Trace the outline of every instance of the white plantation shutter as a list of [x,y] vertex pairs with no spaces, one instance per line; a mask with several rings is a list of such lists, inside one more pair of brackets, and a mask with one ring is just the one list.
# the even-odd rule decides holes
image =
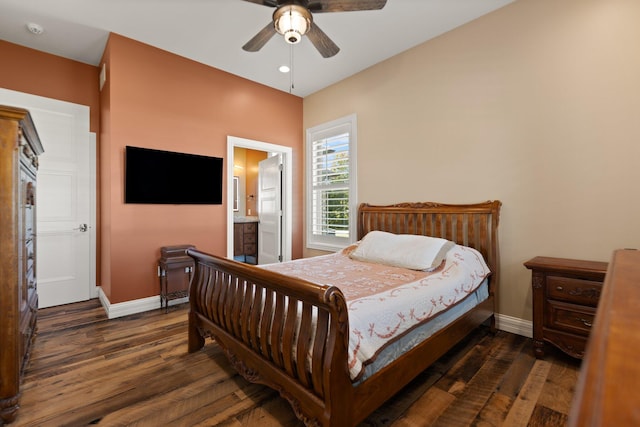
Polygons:
[[334,251],[345,247],[353,242],[355,234],[354,222],[351,215],[355,213],[355,131],[356,127],[355,114],[345,118],[309,129],[307,133],[307,246],[311,248]]

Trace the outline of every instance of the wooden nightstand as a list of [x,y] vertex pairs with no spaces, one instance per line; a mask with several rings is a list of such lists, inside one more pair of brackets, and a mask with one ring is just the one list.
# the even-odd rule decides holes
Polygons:
[[160,284],[160,295],[161,307],[168,311],[169,301],[176,299],[188,297],[189,287],[194,265],[194,260],[186,254],[186,249],[195,249],[194,245],[178,245],[174,246],[166,246],[161,248],[161,257],[158,262],[158,273]]
[[549,342],[573,357],[582,359],[593,321],[608,265],[606,262],[589,261],[547,257],[536,257],[524,263],[525,267],[532,270],[533,312],[533,339],[534,353],[537,358],[543,358],[545,342]]

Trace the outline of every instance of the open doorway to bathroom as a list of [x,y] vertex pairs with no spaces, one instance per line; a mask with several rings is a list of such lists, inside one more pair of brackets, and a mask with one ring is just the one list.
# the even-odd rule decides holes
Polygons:
[[[233,260],[256,265],[261,260],[264,264],[265,257],[258,253],[260,249],[258,243],[259,234],[264,226],[260,221],[258,214],[258,203],[261,198],[259,193],[260,163],[269,157],[269,153],[244,147],[234,147],[233,176],[233,189],[234,197],[233,206],[234,222],[233,231],[234,245]],[[277,251],[281,249],[278,244]]]
[[[235,232],[235,228],[239,231],[253,233],[252,223],[260,228],[260,210],[259,189],[260,175],[258,166],[261,161],[276,155],[282,158],[282,188],[281,197],[282,217],[276,238],[281,244],[280,252],[282,261],[291,260],[291,251],[292,227],[291,223],[292,211],[292,168],[291,164],[292,148],[270,143],[229,136],[227,140],[227,204],[228,208],[227,237],[227,258],[237,259],[234,253],[238,253],[238,260],[250,263],[261,263],[259,252],[255,260],[252,252],[247,256],[241,251],[235,251],[239,237]],[[251,250],[251,235],[247,244],[247,250]]]

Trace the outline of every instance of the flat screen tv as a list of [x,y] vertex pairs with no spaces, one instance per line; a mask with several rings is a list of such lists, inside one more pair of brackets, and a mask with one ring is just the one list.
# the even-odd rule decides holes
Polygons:
[[146,204],[222,204],[222,176],[223,162],[222,158],[127,146],[125,156],[125,203]]

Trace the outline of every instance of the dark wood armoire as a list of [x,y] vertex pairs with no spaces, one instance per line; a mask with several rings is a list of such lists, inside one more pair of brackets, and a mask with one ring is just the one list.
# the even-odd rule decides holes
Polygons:
[[0,106],[0,424],[13,422],[19,406],[21,376],[28,360],[33,340],[35,336],[38,301],[36,282],[36,174],[38,166],[38,156],[42,153],[43,149],[29,111],[19,108]]

